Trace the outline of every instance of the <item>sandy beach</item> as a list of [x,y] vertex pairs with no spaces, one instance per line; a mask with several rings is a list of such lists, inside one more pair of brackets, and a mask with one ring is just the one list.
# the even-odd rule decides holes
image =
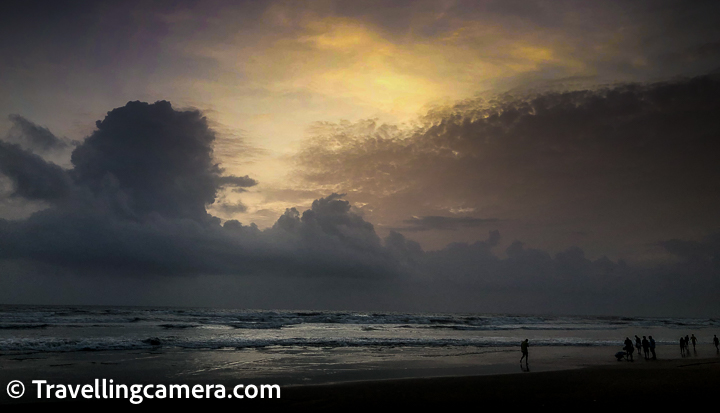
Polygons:
[[625,408],[629,407],[646,408],[673,405],[688,405],[699,406],[706,402],[714,402],[720,377],[720,359],[671,360],[648,363],[620,363],[608,366],[598,366],[562,371],[465,377],[452,377],[364,382],[320,386],[290,387],[284,390],[283,403],[297,411],[328,411],[336,409],[381,407],[382,406],[452,408],[464,406],[476,406],[480,408],[517,406],[532,407],[576,407],[584,409],[591,407]]
[[[583,406],[664,406],[668,404],[713,400],[720,375],[720,357],[710,345],[703,345],[690,357],[682,358],[673,346],[658,347],[659,361],[647,361],[637,357],[635,362],[617,362],[612,356],[615,347],[549,347],[531,349],[530,372],[522,371],[517,363],[519,351],[480,352],[468,349],[456,354],[444,348],[446,355],[398,355],[409,349],[397,349],[382,362],[367,359],[351,361],[346,355],[335,355],[345,363],[333,362],[328,350],[316,361],[283,356],[270,363],[272,351],[255,352],[210,351],[206,352],[93,352],[20,357],[0,356],[0,374],[4,386],[12,380],[20,380],[26,384],[27,394],[21,399],[11,399],[3,392],[0,402],[7,407],[21,407],[33,404],[76,406],[83,408],[113,405],[137,408],[157,408],[177,405],[238,407],[249,403],[253,406],[279,406],[297,411],[327,411],[339,409],[361,409],[385,406],[408,407],[461,407],[469,403],[481,407],[516,405],[521,406],[574,406],[581,402]],[[55,383],[91,384],[97,378],[113,378],[116,383],[151,383],[222,384],[229,389],[238,384],[280,384],[281,399],[258,399],[146,400],[134,405],[127,400],[59,400],[38,399],[30,381],[40,378]],[[280,364],[285,366],[286,374],[279,368]],[[293,364],[307,368],[290,368]]]
[[[179,406],[197,408],[235,408],[248,406],[264,408],[281,408],[296,411],[329,411],[346,410],[357,411],[374,408],[423,408],[456,409],[474,406],[478,408],[537,407],[594,409],[599,408],[658,408],[688,405],[699,406],[715,402],[718,380],[720,376],[720,359],[670,360],[644,364],[619,363],[615,365],[547,372],[460,377],[441,377],[366,381],[318,385],[300,385],[283,387],[281,399],[229,400],[149,400],[134,406],[126,400],[99,400],[51,402],[42,405],[52,408],[61,406],[81,409],[100,408],[110,406],[129,407],[133,410],[146,410]],[[4,409],[23,409],[38,402],[4,405]]]

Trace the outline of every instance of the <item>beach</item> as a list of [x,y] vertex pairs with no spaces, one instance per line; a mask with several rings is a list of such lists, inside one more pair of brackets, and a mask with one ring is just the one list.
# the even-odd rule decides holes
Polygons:
[[627,408],[634,407],[646,409],[682,405],[700,406],[706,402],[715,403],[720,372],[720,358],[692,360],[669,360],[650,363],[619,363],[615,365],[589,367],[560,371],[464,377],[451,377],[363,382],[318,386],[292,387],[285,389],[283,403],[294,410],[303,411],[326,411],[349,408],[361,409],[386,406],[411,407],[453,408],[468,405],[483,408],[491,407],[506,408],[511,406],[538,407],[572,407],[585,409],[595,407]]
[[[496,354],[471,354],[431,358],[430,362],[409,361],[374,364],[327,365],[324,370],[308,370],[301,374],[271,374],[256,365],[239,362],[248,358],[233,352],[89,352],[69,354],[54,354],[49,357],[0,357],[0,370],[3,386],[11,380],[22,380],[28,392],[21,399],[11,399],[3,392],[0,402],[9,407],[21,407],[30,404],[56,405],[84,407],[114,405],[145,409],[179,405],[236,407],[240,405],[288,407],[295,411],[323,411],[391,406],[422,407],[459,407],[468,402],[478,406],[570,406],[581,403],[603,406],[662,406],[672,403],[712,401],[720,378],[720,357],[710,345],[699,346],[694,356],[682,358],[672,345],[658,348],[659,360],[615,361],[611,346],[584,349],[555,347],[531,349],[530,371],[522,371],[517,363],[519,351]],[[81,400],[38,398],[31,381],[44,378],[48,383],[89,384],[100,378],[113,378],[115,383],[164,384],[183,383],[193,385],[221,384],[229,389],[239,384],[278,384],[281,389],[281,398],[221,399],[214,398],[173,400],[152,400],[144,398],[141,403],[133,404],[127,399],[104,400],[100,399]],[[309,360],[296,359],[295,363],[312,364]]]
[[[28,404],[94,406],[116,405],[135,409],[176,405],[212,406],[277,405],[303,411],[380,406],[459,406],[468,401],[485,407],[506,404],[533,405],[559,405],[583,402],[608,405],[619,402],[642,405],[698,400],[711,396],[719,378],[720,356],[711,342],[719,327],[715,319],[410,313],[316,312],[153,307],[2,306],[0,316],[0,405],[20,407]],[[651,334],[658,342],[656,361],[646,360],[636,353],[633,362],[616,360],[613,355],[621,349],[624,338]],[[239,384],[245,387],[277,386],[281,398],[246,397],[241,400],[227,397]],[[202,386],[201,398],[154,398],[161,389],[174,385]],[[87,398],[56,393],[58,388],[40,388],[32,380],[44,380],[46,385],[73,387],[92,386]],[[150,386],[147,395],[115,397],[108,393],[109,386]],[[699,338],[697,348],[682,358],[676,340],[691,332]],[[529,339],[529,371],[520,367],[520,342]],[[22,382],[25,390],[20,398],[8,397],[6,385],[15,380]]]

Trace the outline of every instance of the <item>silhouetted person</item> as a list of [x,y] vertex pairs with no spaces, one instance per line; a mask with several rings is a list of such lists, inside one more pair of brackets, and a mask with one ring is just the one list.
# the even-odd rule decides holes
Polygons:
[[641,352],[641,340],[636,334],[635,336],[635,346],[637,350],[638,354],[642,353]]
[[626,351],[627,355],[629,361],[634,361],[633,359],[633,355],[634,349],[632,341],[627,337],[626,338],[624,342],[624,350]]
[[652,360],[657,360],[656,355],[655,349],[656,347],[656,343],[652,336],[649,336],[649,344],[650,350],[652,354]]
[[680,338],[680,342],[681,356],[684,357],[685,357],[685,341],[684,337],[682,337]]
[[697,338],[696,338],[693,333],[690,338],[691,341],[693,346],[693,350],[695,353],[696,347],[695,349],[696,345]]
[[689,348],[690,342],[689,337],[687,334],[685,337],[685,345],[686,355],[689,356],[690,356]]
[[529,346],[528,339],[525,339],[525,340],[521,342],[521,348],[522,356],[520,360],[520,361],[522,367],[522,362],[524,358],[526,362],[526,367],[528,364],[528,359],[529,361],[528,352],[528,348]]
[[642,342],[642,346],[645,360],[648,360],[649,358],[649,350],[650,344],[646,337],[647,336],[643,336]]
[[720,341],[715,334],[714,337],[713,342],[716,348],[716,352],[720,352],[719,345],[720,345]]

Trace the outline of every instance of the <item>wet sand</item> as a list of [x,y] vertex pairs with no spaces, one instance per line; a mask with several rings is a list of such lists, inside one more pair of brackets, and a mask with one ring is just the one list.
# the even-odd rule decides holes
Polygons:
[[583,410],[594,407],[621,408],[633,407],[646,409],[682,405],[701,407],[706,402],[715,404],[720,383],[720,358],[705,359],[660,361],[649,363],[619,363],[615,365],[589,367],[562,371],[466,377],[452,377],[348,383],[322,386],[291,387],[283,390],[283,404],[295,411],[327,411],[347,408],[368,409],[384,406],[393,406],[407,408],[454,408],[469,405],[480,409],[490,407],[505,408],[513,406],[536,407],[572,407]]
[[[363,410],[383,406],[395,408],[466,408],[468,403],[477,408],[519,406],[533,407],[550,406],[585,408],[593,406],[649,408],[680,404],[696,405],[702,401],[715,402],[715,393],[720,383],[720,356],[707,345],[691,357],[682,358],[672,345],[658,348],[659,361],[616,362],[612,357],[616,347],[575,348],[561,347],[531,348],[530,372],[521,372],[518,362],[520,353],[516,349],[490,352],[486,349],[465,349],[446,357],[435,354],[407,354],[410,349],[396,349],[378,361],[374,358],[352,359],[349,353],[322,351],[313,365],[306,355],[294,358],[269,352],[110,352],[57,354],[50,356],[0,356],[1,402],[8,408],[21,408],[41,403],[50,407],[57,405],[81,410],[112,405],[136,410],[194,406],[199,408],[278,407],[298,411]],[[230,388],[239,383],[277,383],[281,385],[281,399],[260,399],[146,400],[135,406],[127,400],[37,400],[29,380],[40,378],[58,383],[92,383],[95,378],[114,378],[117,383],[218,383]],[[5,395],[5,386],[12,378],[25,381],[29,391],[22,399],[12,400]]]

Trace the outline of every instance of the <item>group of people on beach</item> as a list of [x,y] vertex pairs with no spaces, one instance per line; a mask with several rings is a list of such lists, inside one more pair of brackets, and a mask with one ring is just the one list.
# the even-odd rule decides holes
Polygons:
[[632,340],[628,337],[625,339],[623,348],[624,352],[620,352],[615,355],[620,361],[623,357],[629,361],[634,361],[633,355],[636,348],[639,356],[642,350],[645,360],[657,360],[655,349],[656,349],[656,343],[652,336],[645,336],[641,339],[635,334],[635,343],[633,344]]
[[[623,358],[629,361],[634,361],[633,355],[636,348],[639,355],[643,351],[645,360],[657,360],[655,349],[656,345],[655,341],[652,336],[645,336],[641,339],[635,334],[635,341],[634,345],[630,338],[626,337],[624,344],[623,351],[616,353],[615,356],[620,362]],[[693,334],[680,338],[680,348],[682,357],[690,356],[690,351],[689,347],[691,343],[692,345],[694,353],[698,339]],[[720,353],[720,341],[716,335],[714,335],[713,342],[716,348],[716,352]]]
[[[652,336],[644,336],[641,340],[639,336],[635,335],[635,343],[628,337],[625,338],[623,350],[615,354],[615,356],[619,362],[624,358],[628,361],[634,361],[633,354],[636,348],[639,356],[642,350],[645,360],[657,360],[656,351],[656,343]],[[697,342],[697,338],[693,334],[680,338],[681,356],[690,355],[689,350],[689,344],[692,343],[694,352]],[[528,339],[521,342],[521,348],[522,356],[520,360],[521,367],[524,359],[526,366],[523,370],[529,371],[528,360]],[[714,334],[713,343],[716,348],[716,352],[720,355],[720,339]]]
[[[681,355],[684,357],[690,355],[689,347],[691,343],[692,345],[694,354],[696,351],[697,338],[693,334],[690,336],[680,337],[680,345]],[[720,353],[720,341],[716,335],[714,334],[713,343],[716,348],[716,352]]]
[[683,357],[688,356],[690,355],[689,350],[689,345],[691,341],[693,348],[694,353],[696,351],[695,348],[696,348],[697,338],[696,338],[693,333],[690,338],[686,335],[685,337],[680,337],[680,346],[681,354]]

